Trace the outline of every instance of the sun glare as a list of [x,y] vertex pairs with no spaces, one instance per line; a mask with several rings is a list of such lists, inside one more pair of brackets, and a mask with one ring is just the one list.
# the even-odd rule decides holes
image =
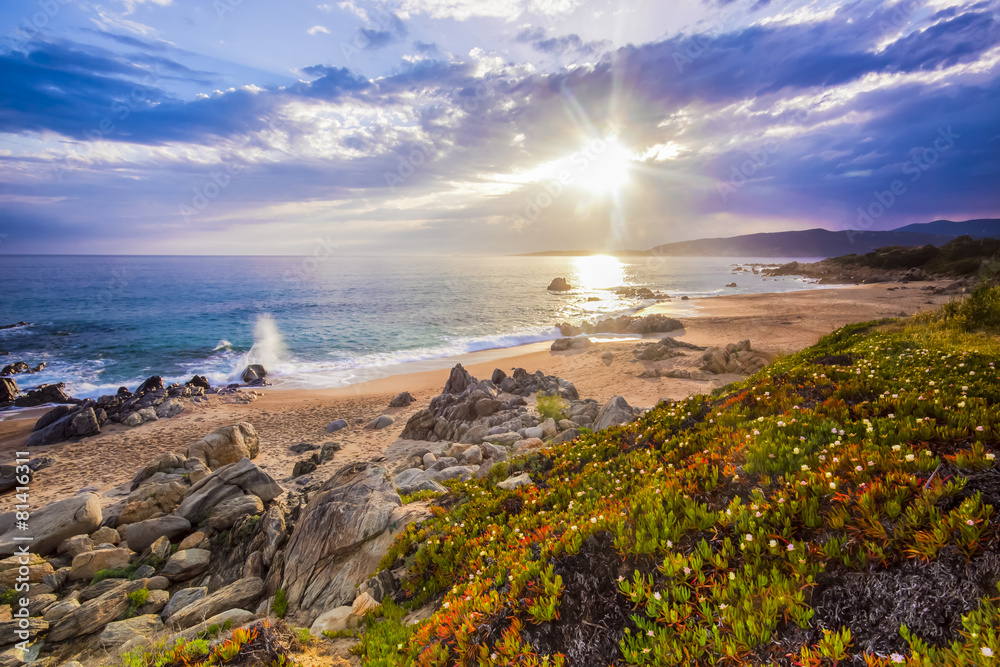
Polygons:
[[576,275],[576,283],[585,290],[593,290],[606,289],[621,286],[625,283],[624,266],[616,257],[600,255],[594,256],[578,257],[574,259]]
[[587,165],[583,167],[577,182],[580,187],[593,193],[602,195],[609,194],[615,194],[628,183],[632,156],[615,138],[603,142],[603,150],[597,150],[592,146],[582,154],[584,158],[589,158]]

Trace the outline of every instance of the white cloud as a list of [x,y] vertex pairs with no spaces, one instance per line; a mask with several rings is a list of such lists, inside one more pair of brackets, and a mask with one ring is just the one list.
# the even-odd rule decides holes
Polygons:
[[125,7],[125,15],[133,13],[138,5],[148,2],[162,7],[170,6],[174,0],[122,0]]
[[306,31],[308,35],[315,36],[322,33],[329,35],[330,31],[324,26],[320,25],[315,25]]
[[487,2],[480,0],[403,0],[397,13],[401,18],[406,19],[411,14],[425,14],[436,19],[449,18],[462,21],[475,17],[501,18],[512,22],[525,14],[536,14],[546,16],[562,16],[572,13],[582,4],[582,0],[494,0]]

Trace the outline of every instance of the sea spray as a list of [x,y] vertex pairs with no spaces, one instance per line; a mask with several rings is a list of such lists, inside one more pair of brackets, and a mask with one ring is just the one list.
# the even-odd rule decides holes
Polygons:
[[253,364],[260,364],[271,374],[279,371],[288,358],[288,352],[274,318],[269,314],[260,314],[257,318],[254,328],[254,343],[249,351],[241,356],[236,368],[234,368],[234,375],[239,375],[246,366]]

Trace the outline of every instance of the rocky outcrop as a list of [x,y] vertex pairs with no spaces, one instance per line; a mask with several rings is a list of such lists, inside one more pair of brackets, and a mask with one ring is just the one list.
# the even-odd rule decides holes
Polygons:
[[754,374],[769,363],[768,357],[751,349],[750,340],[745,340],[738,343],[728,345],[724,348],[720,347],[713,347],[706,350],[702,356],[701,365],[701,370],[713,374]]
[[65,387],[65,383],[58,383],[56,384],[45,384],[41,385],[35,389],[29,390],[22,396],[13,399],[13,405],[16,407],[34,407],[50,403],[61,404],[74,404],[80,402],[68,396],[64,391]]
[[227,610],[255,608],[257,600],[261,598],[265,590],[264,582],[258,578],[244,579],[222,588],[200,600],[188,605],[171,615],[168,621],[170,627],[181,629],[189,627]]
[[190,521],[181,516],[167,515],[126,525],[123,529],[125,539],[130,548],[138,553],[150,547],[158,538],[165,537],[170,539],[189,532],[192,528]]
[[96,632],[119,617],[129,606],[129,593],[146,588],[147,582],[146,578],[117,583],[111,590],[83,604],[78,608],[62,617],[49,631],[47,639],[52,642],[61,641]]
[[402,408],[407,407],[415,401],[414,397],[408,392],[405,391],[400,393],[391,400],[388,407],[391,408]]
[[217,505],[226,500],[248,494],[256,496],[263,502],[268,502],[282,494],[284,490],[276,481],[245,457],[239,462],[223,466],[210,475],[190,487],[174,513],[196,524],[208,517],[209,512]]
[[[102,422],[95,410],[96,403],[92,401],[87,401],[72,408],[65,407],[57,408],[43,416],[35,425],[35,430],[25,444],[29,447],[56,443],[75,437],[84,437],[99,434]],[[51,422],[53,412],[58,418]]]
[[243,382],[249,385],[259,385],[264,383],[264,379],[268,374],[264,366],[257,364],[253,364],[247,366],[241,374],[241,378]]
[[680,321],[662,314],[652,314],[645,316],[631,316],[625,315],[592,322],[582,322],[578,327],[567,323],[560,324],[559,328],[563,336],[572,337],[584,333],[588,334],[605,333],[644,335],[655,333],[663,333],[682,329],[683,325]]
[[195,458],[201,460],[211,470],[215,470],[223,466],[236,463],[245,458],[250,459],[256,458],[259,452],[259,437],[253,425],[248,422],[241,422],[236,424],[219,428],[205,436],[201,440],[189,447],[186,454],[187,458]]
[[2,377],[4,378],[0,378],[0,403],[13,402],[21,392],[16,381],[10,378]]
[[32,514],[28,531],[20,530],[15,524],[0,537],[0,556],[10,556],[21,543],[16,537],[32,536],[31,549],[34,554],[47,555],[51,553],[66,539],[75,535],[91,533],[100,526],[102,519],[101,505],[97,494],[85,493],[74,497],[52,503]]
[[561,277],[557,277],[551,281],[547,289],[550,291],[568,291],[572,289],[572,287],[565,279]]
[[343,605],[353,599],[356,586],[368,578],[394,537],[395,532],[403,529],[409,523],[425,516],[420,508],[402,505],[386,468],[370,463],[358,463],[340,469],[322,486],[303,511],[285,553],[284,575],[282,581],[290,607],[300,617],[310,620],[324,610]]
[[705,348],[671,337],[665,337],[654,343],[644,344],[637,345],[634,351],[636,360],[643,361],[658,361],[665,360],[684,355],[688,351],[703,351]]
[[595,344],[590,339],[584,336],[578,337],[566,337],[560,338],[552,342],[549,350],[553,352],[589,348]]
[[596,418],[593,428],[596,431],[631,422],[638,416],[639,411],[629,405],[627,401],[621,396],[615,396],[608,401],[600,410]]

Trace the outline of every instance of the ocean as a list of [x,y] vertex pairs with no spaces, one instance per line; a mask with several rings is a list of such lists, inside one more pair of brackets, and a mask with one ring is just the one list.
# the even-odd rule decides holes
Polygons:
[[[618,287],[646,287],[675,296],[703,297],[729,293],[779,292],[815,288],[816,284],[792,277],[766,279],[750,273],[731,274],[734,265],[756,261],[748,258],[475,257],[341,257],[9,256],[2,256],[5,279],[0,301],[0,325],[26,320],[31,326],[0,330],[0,366],[17,361],[48,364],[41,373],[15,376],[22,390],[44,383],[65,382],[71,396],[90,397],[113,392],[122,385],[133,389],[149,375],[162,375],[168,382],[188,380],[194,374],[204,374],[214,385],[238,381],[240,371],[249,363],[263,363],[276,387],[333,388],[399,372],[405,362],[440,359],[464,353],[555,339],[559,322],[633,313],[655,302],[615,294]],[[563,277],[576,288],[566,293],[550,293],[546,288],[554,277]],[[674,299],[679,316],[698,316],[696,303]],[[763,262],[779,263],[792,260],[769,258]]]

